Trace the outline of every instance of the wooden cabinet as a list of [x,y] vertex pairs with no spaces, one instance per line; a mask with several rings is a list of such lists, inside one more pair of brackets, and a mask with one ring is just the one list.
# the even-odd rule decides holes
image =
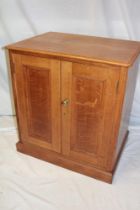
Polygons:
[[140,54],[140,42],[117,40],[78,35],[76,35],[50,32],[27,40],[16,43],[7,47],[9,51],[11,69],[19,133],[19,141],[17,144],[18,151],[25,153],[73,170],[96,178],[111,183],[113,174],[119,156],[125,141],[128,134],[128,125],[134,92],[137,70],[138,70],[136,57]]

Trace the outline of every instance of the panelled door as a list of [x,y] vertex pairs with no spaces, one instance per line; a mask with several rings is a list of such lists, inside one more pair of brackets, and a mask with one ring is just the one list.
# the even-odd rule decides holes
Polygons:
[[21,141],[25,143],[27,142],[39,146],[58,152],[60,152],[61,145],[60,144],[60,82],[60,61],[51,59],[23,55],[17,54],[12,54],[14,85],[16,93],[17,101],[16,99],[18,113],[17,113],[19,120],[19,127],[21,135]]
[[62,111],[62,154],[74,160],[82,163],[93,164],[98,166],[104,167],[105,165],[110,138],[111,133],[111,129],[113,125],[113,114],[115,103],[119,78],[119,69],[116,69],[116,67],[104,65],[96,65],[82,64],[67,62],[63,61],[61,65],[61,89]]

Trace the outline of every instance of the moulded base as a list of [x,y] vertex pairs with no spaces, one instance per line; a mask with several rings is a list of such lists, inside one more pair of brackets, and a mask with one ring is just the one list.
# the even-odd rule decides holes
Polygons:
[[[94,178],[108,183],[112,183],[113,175],[115,171],[115,169],[114,168],[113,172],[109,172],[98,169],[92,166],[79,163],[75,161],[69,159],[64,156],[63,156],[58,153],[48,150],[32,144],[25,142],[24,143],[18,142],[17,145],[17,149],[18,151],[31,156],[41,159],[57,165],[80,173]],[[115,168],[119,159],[121,153],[125,144],[128,135],[128,131],[125,136],[124,140],[121,147],[120,152],[116,161]]]

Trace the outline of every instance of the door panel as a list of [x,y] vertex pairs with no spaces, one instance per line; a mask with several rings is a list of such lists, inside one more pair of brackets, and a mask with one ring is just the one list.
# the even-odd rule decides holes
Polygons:
[[107,154],[107,146],[109,142],[110,135],[110,131],[113,121],[113,114],[112,114],[115,102],[116,94],[116,85],[119,79],[119,70],[113,67],[107,68],[106,66],[78,64],[79,63],[62,62],[61,77],[62,78],[61,83],[62,103],[66,98],[70,102],[66,105],[62,104],[62,150],[63,154],[75,160],[104,167],[106,159]]
[[55,151],[60,152],[60,61],[56,60],[49,59],[23,55],[17,55],[15,54],[12,56],[15,70],[15,74],[14,74],[16,90],[18,114],[20,120],[19,124],[21,132],[22,141],[27,141],[33,144],[35,144]]
[[71,130],[73,138],[71,140],[71,150],[76,151],[96,154],[97,152],[98,142],[98,138],[99,130],[102,130],[102,119],[104,103],[104,98],[103,91],[105,87],[105,81],[98,81],[91,78],[82,77],[74,75],[72,83],[72,98],[74,102],[73,104],[72,111],[72,128]]
[[50,143],[52,141],[51,136],[51,108],[50,94],[51,96],[50,87],[50,71],[49,69],[29,67],[30,66],[25,66],[23,72],[24,70],[24,79],[26,86],[25,92],[26,94],[27,101],[27,106],[26,106],[28,129],[29,136],[40,139],[40,140],[49,142]]

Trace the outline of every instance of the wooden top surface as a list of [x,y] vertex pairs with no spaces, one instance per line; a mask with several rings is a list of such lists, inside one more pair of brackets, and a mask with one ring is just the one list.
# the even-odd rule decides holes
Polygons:
[[51,55],[55,57],[60,57],[63,59],[69,58],[74,60],[76,59],[92,61],[99,62],[114,64],[124,66],[131,66],[136,58],[140,52],[140,42],[124,40],[121,40],[106,38],[90,36],[81,35],[69,34],[54,32],[50,32],[28,39],[21,41],[11,45],[7,46],[8,49],[23,51],[42,54]]

